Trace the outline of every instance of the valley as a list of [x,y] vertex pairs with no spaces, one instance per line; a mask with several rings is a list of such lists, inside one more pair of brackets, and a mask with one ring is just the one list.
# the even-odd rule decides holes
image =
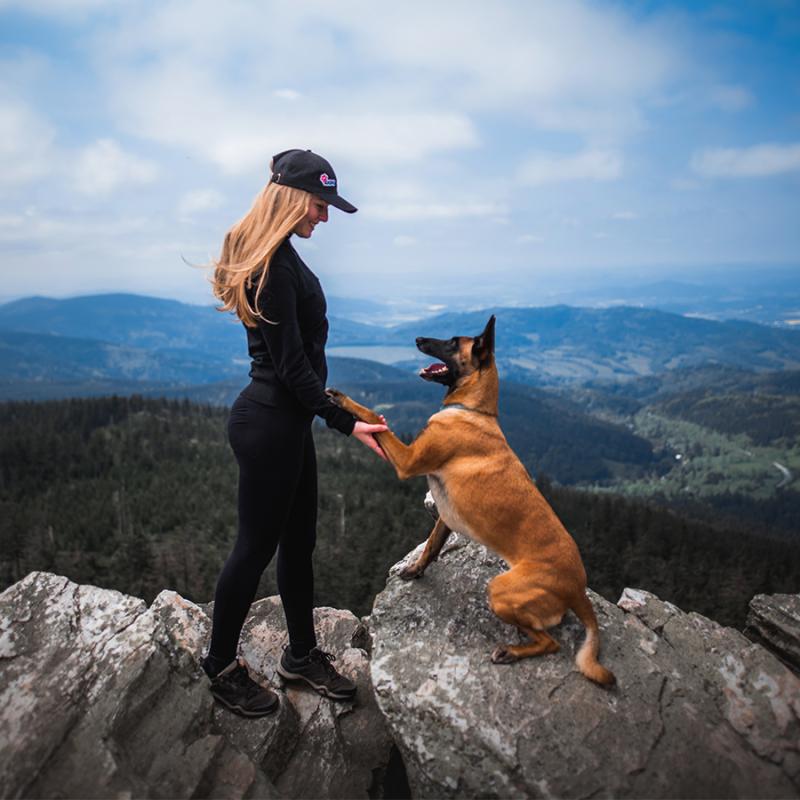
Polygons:
[[[415,373],[427,360],[412,347],[417,334],[444,338],[481,329],[490,312],[497,315],[497,359],[501,377],[501,423],[508,440],[531,473],[562,485],[656,502],[714,524],[757,530],[764,536],[797,537],[800,522],[800,331],[731,320],[714,321],[636,307],[588,308],[553,306],[447,312],[388,327],[335,317],[330,322],[328,383],[385,413],[392,428],[406,436],[418,432],[442,401],[443,391],[420,380]],[[106,395],[181,398],[216,406],[229,406],[247,380],[248,362],[240,324],[213,309],[134,295],[113,295],[59,300],[32,298],[0,306],[0,401]],[[376,307],[336,301],[337,312],[376,315]]]

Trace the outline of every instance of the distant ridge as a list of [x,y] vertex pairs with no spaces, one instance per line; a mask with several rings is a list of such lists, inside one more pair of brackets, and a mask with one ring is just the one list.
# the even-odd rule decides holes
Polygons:
[[[719,322],[644,308],[622,306],[600,309],[558,306],[521,308],[492,307],[477,311],[448,313],[388,328],[334,317],[330,318],[329,346],[359,346],[359,356],[368,357],[370,347],[412,347],[418,335],[442,338],[479,332],[492,312],[497,316],[497,355],[501,374],[518,382],[536,385],[554,385],[597,380],[616,380],[652,375],[679,368],[712,364],[759,371],[800,369],[800,331],[737,321]],[[97,341],[97,377],[110,377],[108,345],[135,348],[128,356],[130,363],[144,362],[144,352],[156,355],[161,367],[149,366],[143,379],[184,381],[181,362],[194,366],[194,383],[211,383],[238,374],[246,376],[247,353],[243,328],[231,315],[218,313],[212,306],[199,306],[138,295],[112,294],[57,300],[40,297],[27,298],[0,306],[0,332],[17,334],[12,349],[15,355],[0,359],[0,381],[21,378],[22,364],[28,377],[45,381],[52,377],[44,364],[53,363],[69,372],[71,357],[76,356],[76,376],[91,364],[87,347],[77,356],[76,346],[58,347],[57,337]],[[136,370],[125,365],[126,357],[118,352],[114,367],[127,379],[136,377]],[[407,369],[417,368],[421,358],[397,365]],[[19,334],[30,335],[28,343]],[[52,361],[46,353],[52,346]],[[32,374],[40,364],[40,375]]]

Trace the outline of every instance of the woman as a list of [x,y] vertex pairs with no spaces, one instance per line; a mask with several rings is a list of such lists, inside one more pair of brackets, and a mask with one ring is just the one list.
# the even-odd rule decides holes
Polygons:
[[333,656],[318,649],[313,621],[313,582],[312,555],[316,534],[317,484],[315,451],[311,428],[314,415],[322,417],[329,427],[356,438],[383,456],[372,434],[387,427],[359,422],[329,401],[324,391],[327,375],[324,347],[328,330],[325,299],[319,281],[291,246],[290,235],[310,239],[317,224],[327,221],[329,204],[351,214],[357,209],[338,195],[336,176],[330,164],[314,152],[294,149],[274,156],[271,179],[248,212],[227,234],[214,274],[213,287],[222,309],[235,312],[246,328],[252,380],[233,404],[228,424],[229,439],[239,465],[238,537],[217,581],[211,641],[203,666],[211,681],[211,691],[222,704],[244,716],[260,716],[278,709],[277,694],[251,680],[245,663],[236,657],[239,636],[263,571],[278,549],[277,576],[289,637],[277,670],[285,679],[303,681],[328,698],[346,700],[354,698],[355,686],[332,667]]

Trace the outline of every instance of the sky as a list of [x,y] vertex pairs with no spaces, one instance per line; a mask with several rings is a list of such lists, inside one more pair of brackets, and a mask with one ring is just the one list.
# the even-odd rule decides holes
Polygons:
[[360,208],[354,216],[336,212],[297,248],[330,294],[377,299],[419,293],[431,299],[469,295],[494,302],[537,302],[558,287],[696,276],[711,268],[758,269],[800,263],[800,2],[781,2],[591,2],[560,0],[402,2],[189,0],[0,0],[0,301],[34,294],[61,297],[123,290],[205,304],[213,300],[202,266],[217,255],[225,231],[246,212],[269,176],[270,156],[291,147],[311,148],[333,162],[341,194]]

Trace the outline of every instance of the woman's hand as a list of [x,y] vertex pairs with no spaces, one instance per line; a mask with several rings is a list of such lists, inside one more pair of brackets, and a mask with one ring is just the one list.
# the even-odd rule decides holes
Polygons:
[[[388,460],[380,446],[372,434],[385,431],[389,430],[386,424],[370,424],[360,421],[356,421],[353,431],[353,436],[365,445],[371,449],[384,460]],[[383,421],[383,416],[380,417]]]

